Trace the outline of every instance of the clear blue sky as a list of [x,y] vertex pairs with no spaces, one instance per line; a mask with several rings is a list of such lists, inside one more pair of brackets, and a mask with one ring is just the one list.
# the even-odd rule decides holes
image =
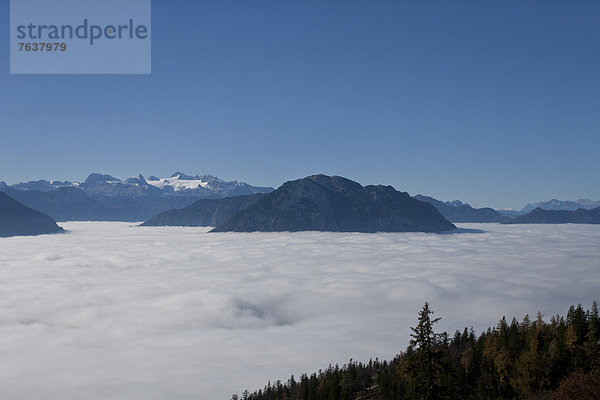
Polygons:
[[431,195],[444,200],[460,199],[478,206],[521,208],[526,202],[550,199],[600,198],[600,1],[331,1],[153,0],[153,73],[149,76],[9,76],[9,1],[0,2],[0,130],[0,179],[9,183],[40,178],[81,180],[91,172],[102,172],[123,178],[137,173],[163,175],[179,170],[189,173],[208,173],[257,185],[279,186],[284,181],[315,173],[338,174],[366,184],[390,184],[400,190]]

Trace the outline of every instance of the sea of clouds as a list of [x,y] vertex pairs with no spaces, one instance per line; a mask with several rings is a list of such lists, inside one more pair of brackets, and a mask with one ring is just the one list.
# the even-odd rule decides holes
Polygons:
[[419,310],[426,300],[442,320],[436,327],[450,332],[471,325],[479,332],[496,323],[502,316],[522,318],[526,313],[565,314],[569,305],[582,303],[588,308],[594,299],[600,300],[600,225],[525,225],[461,224],[462,233],[441,235],[412,233],[376,234],[328,233],[209,233],[203,228],[143,228],[124,223],[63,223],[69,233],[61,235],[0,239],[0,399],[229,399],[232,393],[261,388],[269,380],[283,380],[348,360],[389,359],[405,349]]

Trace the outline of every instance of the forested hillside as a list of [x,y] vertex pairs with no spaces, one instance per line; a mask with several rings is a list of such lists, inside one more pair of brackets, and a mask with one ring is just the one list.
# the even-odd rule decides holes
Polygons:
[[253,393],[246,391],[240,396],[234,394],[231,399],[270,400],[327,400],[460,399],[520,399],[587,400],[600,399],[600,326],[597,303],[593,302],[591,310],[585,311],[581,305],[571,307],[565,318],[558,315],[545,322],[540,313],[533,319],[526,315],[520,323],[514,318],[509,322],[503,317],[497,325],[477,337],[471,328],[458,331],[452,336],[434,331],[434,325],[440,319],[432,319],[432,312],[427,302],[419,313],[418,324],[412,328],[412,338],[407,349],[390,361],[371,360],[367,363],[350,361],[342,367],[330,365],[327,369],[310,375],[302,374],[298,380],[293,376],[285,383],[277,381]]

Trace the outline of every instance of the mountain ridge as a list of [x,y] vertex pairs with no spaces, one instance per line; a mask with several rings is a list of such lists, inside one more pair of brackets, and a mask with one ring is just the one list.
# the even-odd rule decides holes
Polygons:
[[[122,189],[126,187],[149,187],[157,189],[164,194],[196,195],[203,196],[211,195],[219,197],[259,193],[267,193],[275,189],[268,187],[253,186],[236,180],[232,181],[224,181],[213,175],[187,175],[181,172],[176,172],[167,178],[159,178],[152,175],[147,181],[141,173],[122,180],[109,175],[95,172],[90,174],[83,182],[78,182],[51,180],[39,180],[19,183],[5,186],[13,189],[49,191],[62,187],[74,187],[89,191],[98,190],[94,188],[112,185]],[[112,195],[112,191],[104,191],[106,195]]]
[[580,208],[590,210],[595,208],[600,207],[600,201],[596,201],[589,199],[567,200],[550,199],[552,200],[542,201],[543,202],[530,203],[523,207],[520,213],[528,213],[538,208],[546,210],[561,210],[574,211]]
[[82,182],[56,181],[39,180],[10,185],[0,185],[0,190],[7,193],[25,205],[42,211],[59,221],[76,220],[102,220],[136,222],[145,221],[157,214],[168,210],[185,207],[200,199],[207,198],[217,199],[226,197],[271,192],[274,188],[254,186],[238,181],[224,181],[212,175],[187,175],[177,171],[168,178],[151,177],[147,180],[141,174],[122,180],[108,174],[92,173]]
[[435,232],[447,231],[457,228],[447,220],[430,204],[421,202],[404,192],[397,191],[391,186],[363,186],[358,183],[339,176],[314,175],[301,179],[286,182],[276,190],[268,194],[247,208],[237,213],[210,232],[222,232],[233,231],[237,232],[320,231],[349,232]]
[[509,221],[505,222],[505,224],[561,224],[568,223],[591,224],[600,224],[600,206],[591,210],[580,208],[574,211],[564,210],[546,210],[539,208],[536,209],[527,214],[519,216]]
[[415,199],[432,204],[445,218],[452,222],[472,223],[505,222],[511,219],[500,214],[498,211],[491,208],[474,208],[469,205],[458,200],[450,202],[443,202],[431,197],[419,194],[419,195],[414,196]]

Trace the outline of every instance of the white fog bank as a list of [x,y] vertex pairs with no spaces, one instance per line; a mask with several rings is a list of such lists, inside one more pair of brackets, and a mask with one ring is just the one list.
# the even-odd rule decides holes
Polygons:
[[324,368],[329,364],[373,358],[389,359],[407,346],[410,330],[424,301],[430,301],[436,316],[443,317],[437,329],[450,331],[472,325],[478,333],[504,316],[522,318],[525,313],[565,314],[569,305],[583,303],[587,309],[600,295],[600,225],[526,225],[460,224],[461,228],[481,230],[485,233],[438,234],[238,233],[207,233],[205,228],[139,228],[126,223],[99,223],[79,222],[61,224],[70,232],[63,235],[0,239],[0,399],[229,399],[232,393],[257,389],[270,381]]

